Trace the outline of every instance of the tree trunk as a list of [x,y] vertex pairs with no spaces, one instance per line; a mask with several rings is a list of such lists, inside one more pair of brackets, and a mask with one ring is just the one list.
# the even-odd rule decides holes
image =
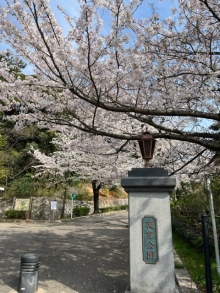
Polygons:
[[93,192],[94,208],[94,214],[100,213],[99,212],[99,191],[101,188],[101,183],[99,183],[98,185],[97,180],[93,180],[92,183]]
[[60,218],[64,218],[65,208],[66,201],[67,195],[67,187],[65,184],[64,192],[63,203],[62,207],[61,214]]

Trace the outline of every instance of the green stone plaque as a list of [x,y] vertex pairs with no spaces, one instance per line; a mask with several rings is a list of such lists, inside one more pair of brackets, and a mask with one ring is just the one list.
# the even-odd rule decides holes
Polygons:
[[151,264],[155,264],[157,261],[158,263],[158,252],[157,233],[157,222],[155,218],[154,217],[150,217],[146,216],[142,219],[143,247],[143,258],[146,263]]

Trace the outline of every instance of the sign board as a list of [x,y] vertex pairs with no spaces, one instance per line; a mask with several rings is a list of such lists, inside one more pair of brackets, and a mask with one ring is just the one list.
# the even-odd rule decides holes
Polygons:
[[155,264],[158,260],[158,252],[157,233],[157,223],[155,218],[153,217],[151,217],[145,216],[142,220],[143,241],[143,258],[146,263],[151,264]]
[[51,210],[56,210],[57,208],[57,201],[51,201]]
[[14,207],[15,210],[22,210],[26,211],[30,210],[30,199],[17,199],[16,197]]
[[3,196],[4,195],[3,191],[6,189],[4,187],[0,187],[0,196]]
[[70,198],[73,200],[76,199],[76,194],[71,194]]

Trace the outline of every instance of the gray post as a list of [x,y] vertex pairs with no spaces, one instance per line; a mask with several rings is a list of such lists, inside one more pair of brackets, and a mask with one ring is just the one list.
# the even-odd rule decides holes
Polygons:
[[162,168],[137,168],[128,172],[128,177],[121,179],[121,184],[129,195],[129,217],[130,273],[130,283],[125,292],[136,293],[173,293],[178,292],[175,282],[174,261],[172,239],[169,192],[175,187],[176,182],[175,178],[168,176],[168,172]]
[[21,258],[20,278],[19,291],[19,293],[35,293],[38,289],[39,267],[40,269],[40,254],[29,253],[24,255]]

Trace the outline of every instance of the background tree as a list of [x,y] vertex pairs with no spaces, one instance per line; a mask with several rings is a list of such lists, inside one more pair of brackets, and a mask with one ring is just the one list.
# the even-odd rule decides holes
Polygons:
[[94,206],[94,214],[99,212],[99,190],[106,185],[118,185],[121,176],[125,175],[127,171],[133,167],[141,165],[142,160],[139,154],[139,159],[138,159],[135,146],[127,146],[127,150],[122,153],[117,149],[118,142],[116,141],[112,142],[103,137],[78,133],[73,136],[69,134],[62,133],[57,138],[53,140],[53,142],[58,150],[49,156],[47,156],[38,150],[33,150],[33,153],[36,159],[38,159],[41,164],[35,167],[39,175],[50,173],[57,178],[58,176],[65,177],[68,172],[69,174],[69,180],[75,178],[82,180],[88,180],[92,183]]
[[8,50],[5,51],[0,53],[0,61],[6,62],[9,73],[19,75],[21,76],[22,74],[22,68],[23,70],[26,66],[26,63],[19,58],[15,56]]
[[[54,147],[50,142],[54,136],[54,132],[50,132],[46,129],[40,129],[35,125],[26,125],[23,129],[17,130],[14,129],[15,123],[6,118],[12,115],[18,115],[20,111],[20,106],[14,103],[9,111],[2,111],[0,114],[0,169],[0,183],[7,186],[16,178],[14,193],[19,194],[19,190],[18,186],[19,184],[24,186],[26,181],[32,182],[31,181],[30,177],[22,179],[21,177],[30,172],[31,168],[35,161],[28,153],[32,145],[36,146],[46,153],[52,152]],[[0,60],[6,67],[5,72],[11,77],[18,79],[23,79],[26,77],[22,72],[26,65],[22,60],[17,57],[10,51],[0,52]],[[6,81],[2,75],[0,78],[1,81]],[[24,190],[22,190],[21,194],[24,194]],[[5,106],[3,102],[1,106]],[[32,188],[33,184],[31,184]]]

